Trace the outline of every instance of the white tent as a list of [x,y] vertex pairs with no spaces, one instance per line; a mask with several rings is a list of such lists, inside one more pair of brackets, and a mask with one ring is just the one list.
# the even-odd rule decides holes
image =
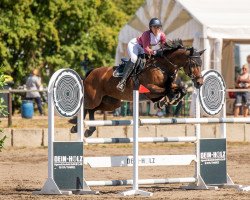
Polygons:
[[228,88],[234,87],[235,66],[234,61],[234,44],[239,43],[250,44],[250,0],[146,0],[143,6],[140,7],[131,21],[123,27],[119,34],[119,41],[116,53],[116,64],[120,63],[120,58],[127,55],[127,44],[132,38],[137,37],[143,32],[148,29],[148,22],[153,17],[157,17],[163,22],[163,30],[166,34],[168,39],[181,38],[186,45],[192,45],[199,50],[206,49],[206,50],[203,56],[203,65],[204,69],[215,69],[221,72],[226,82]]

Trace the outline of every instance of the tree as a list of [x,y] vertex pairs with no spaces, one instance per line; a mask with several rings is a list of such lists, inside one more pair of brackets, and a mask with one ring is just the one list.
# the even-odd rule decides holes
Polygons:
[[135,13],[138,8],[146,1],[144,0],[125,0],[127,1],[121,0],[113,0],[114,3],[125,13],[129,16],[132,17]]
[[102,66],[113,65],[119,30],[130,18],[132,14],[138,7],[143,0],[130,1],[108,0],[11,0],[0,0],[0,65],[4,67],[4,72],[12,75],[15,79],[15,84],[19,85],[24,82],[24,79],[33,68],[40,68],[44,74],[46,65],[51,73],[60,68],[70,67],[81,73],[81,68],[80,63],[87,52],[93,66],[97,67]]

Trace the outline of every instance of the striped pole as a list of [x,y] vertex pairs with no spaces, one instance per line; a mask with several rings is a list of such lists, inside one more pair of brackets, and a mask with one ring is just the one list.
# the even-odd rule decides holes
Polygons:
[[[153,125],[182,124],[195,124],[200,123],[198,124],[221,123],[250,123],[250,118],[199,118],[201,119],[193,118],[166,118],[156,119],[146,118],[144,119],[139,119],[140,126],[141,125]],[[133,124],[132,120],[109,120],[101,121],[103,120],[95,121],[84,121],[84,125],[87,126],[122,126],[127,125],[125,126],[133,125]]]
[[[138,142],[145,143],[155,143],[172,142],[196,142],[196,137],[140,137],[142,138],[138,138]],[[88,138],[86,139],[85,140],[86,144],[103,144],[120,143],[133,143],[133,138]]]
[[[196,182],[196,178],[192,177],[188,177],[184,178],[175,178],[157,179],[140,179],[138,180],[138,184],[146,185],[153,184],[166,184],[183,183],[194,183]],[[129,180],[113,180],[95,181],[86,181],[87,185],[90,186],[114,186],[129,185],[133,185],[133,180],[131,179]]]

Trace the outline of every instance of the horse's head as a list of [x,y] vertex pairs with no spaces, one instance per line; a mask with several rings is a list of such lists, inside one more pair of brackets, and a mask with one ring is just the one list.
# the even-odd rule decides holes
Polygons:
[[184,47],[181,40],[175,40],[173,41],[169,41],[169,43],[166,43],[165,47],[163,47],[162,51],[163,60],[167,61],[168,63],[178,69],[182,67],[183,67],[184,71],[192,80],[196,88],[200,88],[202,86],[203,82],[203,78],[201,72],[201,67],[202,63],[201,56],[205,50],[199,52],[195,49],[192,47],[190,48]]
[[186,62],[183,68],[185,72],[192,80],[196,88],[200,88],[203,84],[203,78],[201,72],[202,61],[201,56],[204,52],[206,50],[198,51],[192,47],[186,49]]

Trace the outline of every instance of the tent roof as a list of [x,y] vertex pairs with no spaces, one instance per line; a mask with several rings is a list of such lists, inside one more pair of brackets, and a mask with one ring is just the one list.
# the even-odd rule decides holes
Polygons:
[[202,24],[211,27],[220,27],[225,28],[230,27],[234,28],[243,27],[250,27],[250,11],[249,0],[177,0],[192,16]]
[[148,22],[152,17],[156,17],[160,18],[163,24],[163,30],[169,38],[174,38],[179,37],[185,39],[193,39],[198,32],[201,36],[203,33],[205,37],[235,39],[250,39],[250,11],[249,0],[153,0],[146,0],[144,4],[139,8],[133,18],[121,31],[118,39],[124,43],[128,43],[128,41],[134,37],[138,37],[142,32],[148,29]]

